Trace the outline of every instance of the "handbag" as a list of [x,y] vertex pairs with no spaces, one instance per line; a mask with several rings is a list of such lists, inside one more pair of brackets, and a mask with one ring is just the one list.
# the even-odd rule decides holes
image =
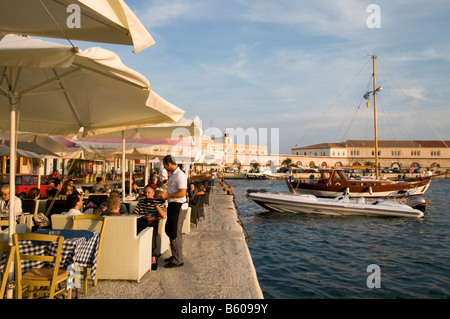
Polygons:
[[43,213],[39,213],[33,217],[33,219],[36,225],[40,228],[46,227],[50,225],[50,221],[48,217]]

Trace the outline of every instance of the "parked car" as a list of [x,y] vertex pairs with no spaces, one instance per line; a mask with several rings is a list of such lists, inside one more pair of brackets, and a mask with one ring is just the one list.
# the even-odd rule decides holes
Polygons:
[[[22,199],[26,198],[28,193],[31,188],[37,187],[38,175],[28,174],[16,174],[15,183],[15,195]],[[43,177],[41,177],[41,184],[40,188],[41,192],[41,197],[47,197],[47,191],[53,188],[53,184]],[[2,174],[0,178],[0,184],[9,184],[9,174]]]
[[280,167],[277,171],[277,173],[287,173],[291,170],[287,167]]

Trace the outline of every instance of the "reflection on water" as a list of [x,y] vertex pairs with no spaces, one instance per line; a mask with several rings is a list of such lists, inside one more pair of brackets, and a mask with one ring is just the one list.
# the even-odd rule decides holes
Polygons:
[[[399,218],[378,218],[359,216],[332,216],[271,212],[266,211],[245,197],[248,189],[267,189],[272,192],[288,192],[285,181],[237,180],[226,180],[227,184],[231,186],[243,221],[253,241],[248,244],[265,298],[449,298],[450,294],[449,232],[450,220],[450,180],[442,179],[433,182],[425,196],[427,200],[430,213],[421,219]],[[368,288],[367,280],[371,272],[367,272],[367,267],[371,264],[379,265],[381,272],[381,288]]]

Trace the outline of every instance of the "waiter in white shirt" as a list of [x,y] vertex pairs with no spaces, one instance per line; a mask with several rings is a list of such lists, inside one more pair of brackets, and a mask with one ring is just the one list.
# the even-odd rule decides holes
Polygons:
[[183,266],[182,237],[182,226],[187,214],[188,206],[186,198],[187,184],[187,176],[177,165],[174,159],[171,155],[167,155],[163,159],[164,168],[170,173],[168,177],[168,185],[166,193],[168,204],[165,231],[170,240],[170,245],[172,253],[171,257],[166,259],[167,265],[166,263],[165,268],[170,268]]

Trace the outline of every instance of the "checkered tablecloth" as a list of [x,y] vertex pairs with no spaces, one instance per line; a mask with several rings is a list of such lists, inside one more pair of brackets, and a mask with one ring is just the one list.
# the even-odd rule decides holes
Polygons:
[[[99,235],[99,231],[75,230],[42,229],[35,233],[47,234],[51,231],[60,231],[59,235],[64,237],[61,255],[60,269],[70,270],[74,267],[68,267],[74,264],[83,267],[87,267],[91,268],[90,276],[94,281],[96,276],[98,253]],[[22,254],[45,255],[55,255],[57,248],[56,243],[50,243],[27,241],[19,241],[19,252]],[[34,268],[42,268],[48,266],[52,267],[54,265],[39,261],[22,260],[21,263],[22,273],[26,272]],[[0,269],[2,269],[6,258],[6,253],[0,260]]]
[[[99,235],[99,231],[52,229],[44,229],[36,232],[36,233],[47,234],[51,231],[60,231],[59,235],[65,237],[62,246],[60,269],[68,269],[69,266],[73,264],[83,267],[87,267],[91,268],[91,278],[95,280],[97,265],[98,253]],[[22,253],[22,249],[27,250],[27,253],[42,254],[42,244],[38,244],[27,241],[20,241],[19,251]],[[46,245],[44,245],[44,255],[56,255],[57,244]],[[22,261],[22,272],[25,272],[35,267],[28,264],[28,261]]]

